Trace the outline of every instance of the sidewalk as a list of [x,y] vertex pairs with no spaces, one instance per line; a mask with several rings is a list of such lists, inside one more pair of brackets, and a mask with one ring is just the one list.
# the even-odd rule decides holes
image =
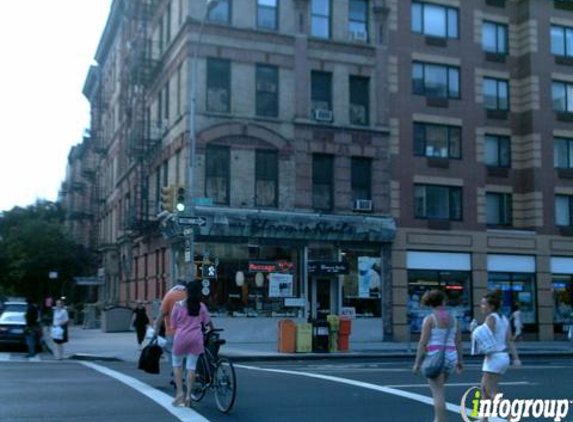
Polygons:
[[[277,341],[265,343],[228,343],[221,347],[221,355],[229,357],[236,361],[263,360],[291,360],[345,358],[395,358],[414,357],[417,344],[413,343],[383,342],[361,343],[354,343],[350,337],[350,352],[322,353],[303,353],[293,354],[277,353]],[[79,326],[70,326],[69,331],[70,341],[64,345],[64,354],[67,358],[89,360],[114,360],[132,362],[136,362],[140,354],[136,340],[136,332],[106,333],[98,329],[84,329]],[[521,356],[564,356],[573,357],[573,342],[556,341],[554,342],[518,342],[518,350]],[[465,341],[464,346],[464,354],[469,355],[470,345]],[[47,346],[53,348],[52,340],[47,336]]]

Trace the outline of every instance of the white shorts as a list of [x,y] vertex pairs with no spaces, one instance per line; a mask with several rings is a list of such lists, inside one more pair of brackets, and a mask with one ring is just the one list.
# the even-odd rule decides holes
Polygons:
[[482,366],[482,371],[501,375],[505,373],[510,364],[509,354],[505,352],[495,352],[490,354],[486,355]]
[[186,359],[186,369],[188,370],[195,371],[199,355],[190,354],[186,355],[178,355],[172,354],[172,366],[175,367],[181,367],[183,364],[183,359]]

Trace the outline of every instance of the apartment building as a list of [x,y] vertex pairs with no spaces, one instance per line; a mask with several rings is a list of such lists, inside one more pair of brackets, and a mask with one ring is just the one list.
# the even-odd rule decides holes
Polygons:
[[391,110],[389,118],[392,163],[391,208],[399,229],[392,249],[393,315],[395,338],[406,339],[420,330],[421,320],[427,311],[420,308],[419,299],[425,290],[439,286],[447,291],[449,307],[456,312],[464,328],[479,311],[480,298],[488,290],[500,290],[503,297],[503,312],[509,315],[516,304],[520,307],[528,337],[546,340],[562,337],[564,325],[571,319],[573,291],[573,191],[572,60],[573,11],[570,3],[563,1],[529,0],[416,0],[406,1],[390,0],[388,73]]
[[[391,245],[395,234],[394,220],[390,215],[390,139],[387,82],[389,8],[381,1],[353,0],[218,0],[206,11],[206,2],[173,0],[114,0],[96,55],[97,65],[89,71],[84,90],[92,109],[91,145],[97,159],[95,178],[98,195],[96,217],[104,283],[101,300],[112,303],[159,299],[175,279],[183,276],[186,262],[192,259],[203,280],[208,303],[220,326],[236,327],[233,331],[252,341],[275,335],[278,318],[319,318],[349,308],[357,313],[353,339],[382,340],[392,329]],[[190,177],[195,178],[191,195],[195,217],[204,219],[205,224],[194,229],[194,257],[189,256],[188,228],[164,213],[165,192],[187,190]],[[190,101],[194,56],[196,60],[196,165],[190,169]]]

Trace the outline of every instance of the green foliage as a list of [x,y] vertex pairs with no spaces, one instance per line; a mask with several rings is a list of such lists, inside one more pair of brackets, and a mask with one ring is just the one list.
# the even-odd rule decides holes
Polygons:
[[[64,295],[73,297],[73,276],[93,274],[93,268],[90,264],[90,255],[84,247],[75,243],[64,227],[64,212],[58,204],[47,201],[39,201],[35,204],[24,208],[17,207],[0,215],[0,293],[30,297],[39,301],[48,295],[57,296]],[[49,279],[49,272],[58,272],[58,279]]]

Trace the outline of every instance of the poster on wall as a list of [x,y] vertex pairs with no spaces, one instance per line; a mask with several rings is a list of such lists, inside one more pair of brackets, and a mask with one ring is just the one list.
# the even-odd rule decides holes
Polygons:
[[358,258],[358,297],[365,298],[380,297],[381,281],[381,261],[380,257],[374,257],[362,256]]
[[293,297],[293,274],[269,273],[269,297]]

